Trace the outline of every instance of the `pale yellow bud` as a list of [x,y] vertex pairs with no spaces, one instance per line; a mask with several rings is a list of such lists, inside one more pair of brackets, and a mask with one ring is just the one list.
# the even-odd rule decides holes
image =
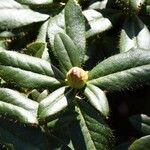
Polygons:
[[66,80],[69,86],[76,89],[79,89],[85,86],[86,82],[88,79],[88,72],[83,70],[84,69],[82,69],[78,67],[75,67],[71,68],[68,72],[66,76]]

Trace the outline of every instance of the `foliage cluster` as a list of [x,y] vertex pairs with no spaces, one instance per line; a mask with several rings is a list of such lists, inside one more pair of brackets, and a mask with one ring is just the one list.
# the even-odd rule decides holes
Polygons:
[[114,149],[119,150],[150,150],[150,103],[149,99],[150,81],[150,0],[94,0],[78,1],[74,0],[64,1],[59,0],[55,1],[49,0],[6,0],[0,2],[0,148],[14,150],[61,150],[110,150]]

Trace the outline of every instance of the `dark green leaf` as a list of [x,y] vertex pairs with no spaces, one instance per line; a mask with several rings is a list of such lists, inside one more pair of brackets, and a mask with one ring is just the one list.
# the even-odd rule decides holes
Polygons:
[[85,52],[86,45],[85,30],[85,20],[81,10],[80,6],[76,0],[69,0],[65,7],[65,24],[67,36],[68,34],[70,37],[78,48],[79,48],[80,51],[78,52],[82,55],[81,59],[83,60]]
[[38,103],[29,99],[25,97],[19,93],[15,91],[8,89],[4,88],[0,88],[0,115],[6,115],[10,116],[10,118],[16,119],[20,122],[27,123],[38,124],[37,117],[37,115]]
[[87,85],[84,92],[85,92],[85,94],[87,97],[89,101],[96,109],[102,113],[102,115],[106,116],[106,118],[109,114],[109,107],[107,99],[105,94],[102,90],[95,86],[90,84],[87,84]]
[[40,102],[39,106],[38,115],[39,121],[48,121],[46,120],[52,117],[60,112],[67,107],[70,102],[71,102],[73,94],[72,95],[72,90],[70,89],[65,88],[67,87],[62,87],[58,89],[52,93],[47,97]]
[[113,148],[114,144],[114,138],[112,134],[112,131],[107,126],[102,118],[97,112],[97,111],[87,103],[83,101],[81,102],[78,101],[78,106],[76,106],[76,111],[78,114],[77,121],[75,121],[69,126],[70,128],[70,133],[72,142],[75,149],[90,150],[110,150]]
[[4,80],[13,82],[19,86],[21,86],[31,88],[36,88],[43,87],[43,88],[56,86],[60,86],[60,81],[57,80],[59,80],[63,81],[64,79],[64,77],[62,73],[55,67],[48,63],[48,62],[41,59],[29,56],[24,54],[20,54],[16,52],[9,51],[3,50],[5,51],[0,51],[0,75]]
[[136,130],[143,134],[145,135],[149,135],[150,133],[150,117],[146,115],[142,114],[140,115],[135,115],[130,117],[130,121],[135,128],[136,129],[138,129]]
[[150,148],[150,135],[146,136],[145,136],[139,139],[134,141],[134,143],[130,146],[128,150],[149,150]]
[[149,84],[150,82],[150,51],[146,50],[138,49],[133,49],[128,52],[116,55],[113,56],[107,59],[100,63],[89,72],[89,83],[93,84],[103,89],[108,90],[119,90],[127,88],[130,88],[137,85],[146,83]]
[[23,6],[15,1],[13,0],[7,0],[5,1],[1,1],[0,4],[0,29],[3,30],[12,29],[20,27],[34,23],[44,21],[50,16],[33,11],[27,7]]
[[75,120],[77,115],[75,112],[68,111],[67,113],[63,114],[58,118],[55,119],[48,123],[47,124],[48,127],[54,130],[56,130],[62,128],[66,126]]
[[33,88],[56,88],[61,86],[61,82],[53,77],[48,76],[36,73],[30,71],[26,71],[21,69],[9,66],[0,65],[0,77],[1,77],[6,81],[10,83],[14,83],[12,84],[16,85],[20,87]]
[[146,0],[146,3],[150,5],[150,0]]
[[62,33],[55,35],[54,45],[54,49],[55,49],[56,56],[60,64],[60,68],[65,75],[72,67],[76,66],[80,67],[81,66],[79,56],[80,56],[77,50],[77,47],[75,46],[73,42],[70,38],[70,37]]
[[[64,12],[61,12],[57,15],[56,15],[53,17],[49,19],[48,28],[48,32],[47,30],[48,34],[49,42],[51,46],[52,49],[54,46],[54,39],[56,34],[59,33],[65,33],[64,27],[65,25],[64,16]],[[54,52],[55,54],[55,51]]]
[[[3,121],[0,125],[0,141],[2,141],[6,143],[12,144],[14,146],[15,150],[49,150],[49,146],[48,141],[46,137],[40,130],[36,128],[26,127],[10,122]],[[11,148],[10,150],[12,150]]]
[[0,51],[0,64],[3,65],[7,66],[11,66],[15,68],[19,68],[25,70],[30,71],[44,75],[50,76],[53,77],[57,77],[59,79],[64,79],[64,77],[62,73],[54,66],[49,63],[48,62],[38,58],[33,57],[23,54],[18,53],[13,51],[9,51],[3,50],[5,51]]
[[124,24],[123,28],[121,32],[120,45],[119,43],[120,47],[119,45],[120,49],[120,51],[123,52],[130,50],[131,48],[135,48],[137,47],[145,49],[150,49],[150,33],[147,27],[143,23],[137,16],[134,16],[127,18]]
[[35,42],[29,45],[26,51],[25,51],[27,54],[35,56],[41,58],[45,60],[49,60],[49,58],[50,60],[47,46],[46,39],[47,29],[48,25],[48,21],[47,21],[42,24],[40,29],[39,30],[37,38]]

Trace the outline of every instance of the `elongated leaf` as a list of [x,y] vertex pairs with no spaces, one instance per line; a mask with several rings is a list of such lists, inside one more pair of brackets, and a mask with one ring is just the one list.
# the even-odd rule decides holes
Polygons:
[[43,150],[47,150],[50,148],[48,148],[49,146],[48,141],[46,137],[39,129],[28,127],[20,126],[11,122],[8,122],[1,120],[0,129],[0,138],[4,143],[8,143],[13,145],[15,150],[36,150],[38,149]]
[[137,140],[130,146],[128,150],[149,150],[150,148],[150,135],[146,136],[145,136]]
[[77,47],[75,46],[73,42],[70,38],[70,37],[62,33],[55,35],[54,45],[54,49],[55,49],[56,56],[60,64],[60,68],[65,75],[72,67],[76,66],[80,67],[81,66],[79,56],[80,56],[77,50]]
[[132,48],[140,47],[141,48],[146,49],[150,49],[150,32],[146,26],[147,25],[144,25],[142,21],[136,16],[132,16],[132,17],[127,18],[124,24],[123,28],[121,32],[120,45],[120,51],[123,52],[130,50]]
[[12,29],[20,27],[34,23],[43,21],[47,19],[48,19],[49,16],[47,15],[32,11],[32,10],[27,7],[23,6],[22,5],[18,3],[13,0],[6,0],[5,2],[3,1],[0,2],[0,29],[3,30],[8,29]]
[[91,9],[105,9],[107,5],[108,0],[105,0],[101,1],[97,1],[91,4],[88,8]]
[[83,11],[83,13],[86,18],[87,19],[90,26],[90,27],[86,32],[86,38],[88,38],[97,34],[101,33],[110,29],[113,27],[114,22],[118,22],[116,21],[120,18],[121,14],[118,10],[117,12],[114,10],[110,10],[106,9],[105,11],[107,12],[99,12],[95,10],[91,9]]
[[140,115],[135,115],[130,117],[130,121],[135,128],[136,129],[138,129],[136,130],[143,134],[146,135],[150,135],[150,117],[146,115],[142,114]]
[[100,63],[94,68],[89,72],[89,80],[92,80],[88,82],[92,84],[93,84],[103,89],[110,90],[119,90],[132,87],[135,86],[146,83],[150,83],[150,52],[147,50],[137,49],[133,49],[128,52],[116,55],[109,58]]
[[70,133],[72,142],[75,149],[90,150],[111,150],[113,146],[114,142],[114,139],[111,131],[105,123],[101,116],[96,113],[98,112],[89,105],[86,102],[82,101],[83,102],[78,102],[78,106],[76,108],[76,112],[78,112],[78,114],[77,121],[70,124]]
[[56,68],[50,64],[46,61],[42,60],[38,58],[33,57],[15,52],[9,51],[1,51],[0,54],[0,76],[5,80],[9,82],[10,81],[16,84],[16,85],[25,87],[30,88],[40,88],[53,87],[57,86],[56,87],[60,86],[60,81],[58,80],[62,80],[64,77],[62,73]]
[[81,58],[83,59],[85,51],[86,46],[85,29],[85,20],[80,7],[76,0],[69,0],[65,8],[65,23],[66,31],[67,35],[69,35],[71,39],[72,39],[76,46],[78,46],[80,50],[79,53],[82,54],[83,57]]
[[37,115],[38,103],[27,98],[23,96],[19,93],[15,91],[8,89],[4,88],[0,88],[0,114],[3,115],[6,113],[6,115],[10,116],[10,118],[16,119],[20,122],[27,123],[31,123],[36,124],[38,123],[37,119]]
[[57,114],[68,106],[68,103],[72,102],[71,101],[71,97],[73,96],[72,91],[71,89],[67,90],[66,87],[62,87],[52,93],[47,97],[40,102],[39,106],[38,115],[39,121],[48,121],[46,120],[52,117]]
[[[48,31],[48,36],[49,42],[51,46],[52,49],[54,46],[54,39],[56,34],[59,33],[65,33],[64,26],[65,28],[65,24],[64,13],[63,11],[61,12],[57,15],[49,19],[48,29],[47,33]],[[55,54],[55,51],[54,52]]]
[[102,113],[102,115],[106,116],[106,118],[109,114],[109,107],[107,99],[105,94],[102,90],[95,86],[90,84],[88,84],[84,92],[85,92],[85,94],[87,97],[89,101],[96,109]]
[[46,4],[50,4],[53,3],[53,0],[15,0],[22,4],[33,5],[41,5],[42,3],[42,5]]
[[30,71],[26,71],[21,69],[9,66],[0,65],[0,77],[6,81],[10,83],[12,83],[20,87],[33,88],[54,88],[54,89],[60,86],[61,86],[61,85],[60,81],[56,79],[53,77],[48,76],[36,73]]
[[10,66],[15,68],[19,68],[27,71],[31,71],[35,73],[39,73],[40,74],[49,76],[58,78],[59,79],[63,79],[64,77],[62,73],[54,66],[49,63],[48,62],[38,58],[33,57],[23,54],[21,54],[16,52],[10,51],[6,51],[6,50],[4,51],[0,51],[0,63],[1,65]]

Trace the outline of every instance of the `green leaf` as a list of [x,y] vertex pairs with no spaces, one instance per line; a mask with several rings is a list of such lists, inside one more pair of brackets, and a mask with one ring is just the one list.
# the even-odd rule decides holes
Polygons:
[[150,4],[146,6],[146,12],[149,16],[150,15]]
[[150,135],[146,136],[145,136],[135,141],[134,142],[129,148],[128,150],[149,150],[150,148]]
[[48,21],[47,21],[42,24],[40,29],[39,30],[36,41],[28,46],[26,50],[25,51],[28,55],[32,55],[49,61],[50,57],[49,59],[49,55],[47,45],[46,38],[48,23]]
[[41,131],[40,129],[28,127],[25,127],[12,122],[6,121],[2,121],[1,119],[0,130],[0,141],[4,141],[2,142],[12,144],[15,150],[40,150],[48,150],[49,148],[48,140]]
[[78,114],[77,121],[75,121],[69,126],[70,128],[70,134],[74,149],[91,150],[109,150],[113,149],[114,143],[114,138],[112,134],[112,132],[105,123],[103,119],[97,112],[97,111],[87,103],[86,102],[77,100],[76,108],[75,109]]
[[51,129],[55,130],[59,129],[58,130],[66,126],[75,120],[77,115],[75,112],[68,111],[67,113],[63,114],[60,116],[58,116],[60,117],[53,120],[52,121],[47,123],[47,127]]
[[78,48],[79,48],[79,53],[82,55],[81,59],[83,60],[85,53],[86,44],[85,31],[85,21],[84,17],[82,13],[82,11],[79,4],[78,4],[76,0],[69,0],[65,7],[65,24],[67,36],[68,34],[70,37]]
[[18,120],[20,122],[34,124],[38,124],[37,117],[37,115],[38,103],[29,99],[25,97],[19,93],[15,91],[5,88],[0,88],[0,115],[7,115],[11,118]]
[[28,46],[26,50],[25,51],[26,54],[34,56],[40,58],[44,60],[50,61],[49,58],[50,60],[48,52],[47,43],[41,42],[37,42],[37,41],[33,43],[32,43],[29,45]]
[[137,16],[130,16],[132,17],[128,17],[124,23],[123,30],[122,28],[120,42],[119,47],[121,52],[124,52],[130,50],[132,48],[137,48],[137,47],[145,49],[150,49],[150,33],[147,27],[143,23]]
[[[56,15],[53,17],[49,19],[48,28],[48,32],[47,30],[48,34],[47,32],[48,35],[48,38],[50,45],[53,50],[54,46],[54,39],[56,34],[61,33],[65,33],[64,27],[65,25],[64,13],[63,11],[61,12],[57,15]],[[53,52],[55,53],[54,49]]]
[[146,3],[150,5],[150,0],[146,0]]
[[109,107],[107,98],[105,94],[102,90],[95,86],[90,84],[87,84],[87,85],[84,92],[87,97],[89,101],[96,109],[102,113],[102,115],[106,116],[106,118],[109,114]]
[[131,87],[140,85],[146,83],[144,84],[149,84],[150,82],[150,51],[141,49],[133,49],[127,52],[112,56],[105,60],[100,63],[89,72],[89,79],[88,83],[93,84],[103,89],[108,90],[121,90],[127,88],[131,88]]
[[0,75],[4,80],[13,82],[14,83],[19,86],[21,86],[29,88],[35,88],[44,87],[42,88],[60,86],[60,82],[63,82],[64,78],[63,74],[55,67],[46,61],[43,60],[38,58],[32,57],[24,54],[16,53],[18,52],[9,51],[3,50],[5,51],[0,51]]
[[49,16],[45,14],[43,14],[33,11],[28,7],[23,6],[15,1],[13,0],[7,0],[5,1],[1,1],[0,4],[0,29],[3,30],[12,29],[25,26],[26,25],[27,25],[38,22],[45,21]]
[[42,5],[49,4],[53,3],[53,0],[15,0],[18,2],[22,4],[31,5]]
[[38,117],[40,122],[44,122],[48,120],[53,117],[59,113],[68,106],[69,103],[71,102],[73,94],[71,89],[67,89],[64,85],[64,87],[62,87],[58,89],[52,93],[40,102],[39,107],[38,113]]
[[105,9],[105,11],[98,12],[98,11],[92,9],[88,9],[88,10],[83,11],[83,13],[87,20],[89,25],[90,25],[89,29],[86,32],[86,38],[88,38],[97,34],[101,33],[110,29],[113,27],[114,23],[116,23],[119,18],[120,18],[121,14],[119,11],[113,10]]
[[146,135],[150,135],[150,117],[146,115],[142,114],[140,115],[135,115],[130,117],[130,121],[135,128],[136,129],[138,129],[136,130],[143,134]]
[[60,33],[55,36],[54,45],[54,47],[56,55],[56,57],[58,60],[60,64],[60,68],[65,75],[72,67],[76,66],[80,67],[81,66],[79,56],[80,56],[77,50],[77,48],[74,44],[72,40],[71,41],[70,37],[62,33]]

